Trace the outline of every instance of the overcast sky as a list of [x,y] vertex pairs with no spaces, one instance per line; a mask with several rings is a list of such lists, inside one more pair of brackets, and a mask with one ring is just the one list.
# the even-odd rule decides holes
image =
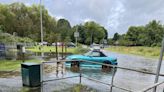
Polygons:
[[[92,20],[96,22],[105,27],[108,31],[109,37],[112,37],[114,33],[118,32],[118,33],[122,34],[127,32],[129,26],[145,25],[146,24],[150,21],[154,19],[161,21],[161,23],[164,23],[164,0],[43,0],[43,3],[46,9],[48,9],[50,15],[53,16],[58,19],[63,18],[68,19],[72,26],[78,24],[83,23],[87,21]],[[40,0],[0,0],[0,3],[5,3],[22,2],[26,4],[26,5],[39,4]]]

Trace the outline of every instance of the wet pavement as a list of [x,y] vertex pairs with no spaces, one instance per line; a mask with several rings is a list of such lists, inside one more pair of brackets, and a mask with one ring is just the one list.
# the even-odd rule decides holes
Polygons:
[[[22,87],[22,81],[21,76],[16,76],[18,77],[6,78],[0,78],[0,92],[40,92],[42,89],[42,92],[69,92],[69,90],[64,90],[67,89],[68,89],[79,83],[79,77],[75,78],[62,80],[47,82],[44,83],[42,88],[35,88],[31,89],[24,87]],[[129,89],[133,91],[137,91],[141,90],[146,87],[153,84],[154,82],[155,76],[153,75],[145,74],[131,71],[119,69],[118,68],[114,79],[114,85],[115,85]],[[159,60],[146,58],[139,56],[131,55],[127,55],[105,51],[104,52],[110,56],[113,56],[118,58],[118,66],[130,68],[134,69],[143,70],[151,72],[156,72],[156,69],[158,61]],[[82,71],[83,75],[88,77],[97,79],[106,83],[110,83],[111,81],[112,72],[102,72],[100,68],[82,68]],[[109,92],[110,87],[106,85],[102,84],[83,78],[82,79],[82,84],[94,89],[98,91],[96,92]],[[50,73],[44,74],[44,80],[48,80],[50,79],[66,77],[70,76],[79,75],[79,73],[75,72],[70,71],[72,70],[67,69],[62,72],[59,71],[58,76],[57,76],[55,71]],[[163,85],[159,86],[157,92],[163,92],[164,87],[164,83]],[[113,88],[113,92],[127,92],[114,88]],[[164,63],[162,63],[161,72],[163,75],[164,73]],[[164,77],[160,77],[159,82],[162,81],[164,81]]]

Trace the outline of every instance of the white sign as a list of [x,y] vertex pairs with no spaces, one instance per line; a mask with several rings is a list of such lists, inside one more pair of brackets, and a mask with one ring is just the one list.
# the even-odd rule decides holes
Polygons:
[[22,48],[22,52],[25,53],[26,51],[24,45]]
[[77,31],[75,32],[74,33],[74,37],[79,37],[79,32]]

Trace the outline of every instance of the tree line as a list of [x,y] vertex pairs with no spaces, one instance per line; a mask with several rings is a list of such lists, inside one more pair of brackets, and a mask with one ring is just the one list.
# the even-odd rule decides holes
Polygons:
[[[8,33],[12,35],[15,34],[15,36],[21,37],[23,38],[25,37],[31,39],[35,42],[39,42],[41,41],[40,28],[40,7],[39,5],[37,5],[27,6],[22,3],[13,3],[11,4],[0,4],[0,30],[4,33]],[[68,20],[64,19],[62,19],[56,20],[56,18],[49,15],[48,11],[46,10],[44,6],[41,6],[42,8],[43,18],[43,29],[44,41],[51,43],[55,42],[56,41],[75,41],[74,34],[75,31],[78,30],[80,34],[78,41],[79,42],[83,44],[89,44],[92,42],[99,43],[103,40],[101,39],[107,39],[108,37],[107,31],[104,27],[93,21],[90,21],[83,24],[76,25],[72,27],[71,26]]]
[[126,34],[121,34],[123,35],[116,33],[114,34],[113,38],[112,38],[108,40],[110,44],[115,45],[131,46],[161,46],[161,42],[163,37],[164,37],[164,25],[162,25],[160,21],[153,20],[151,21],[147,24],[143,26],[130,26]]

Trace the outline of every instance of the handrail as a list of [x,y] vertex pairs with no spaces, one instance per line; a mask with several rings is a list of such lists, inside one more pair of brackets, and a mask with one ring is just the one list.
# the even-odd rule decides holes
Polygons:
[[[155,73],[151,72],[144,71],[135,69],[133,69],[122,67],[115,65],[101,63],[97,62],[91,61],[77,60],[79,61],[75,60],[56,60],[54,61],[42,62],[42,64],[49,63],[58,63],[69,62],[73,62],[71,61],[76,62],[89,62],[90,63],[103,65],[115,68],[123,69],[126,70],[138,72],[147,74],[156,75]],[[80,77],[80,84],[81,82],[81,77],[86,78],[93,81],[101,83],[106,85],[110,85],[112,89],[112,87],[113,87],[126,91],[131,92],[135,92],[133,91],[125,88],[119,87],[117,86],[112,83],[112,84],[105,83],[95,79],[86,77],[81,75],[81,71],[79,76],[74,76],[62,78],[47,80],[42,80],[42,83],[45,82],[57,80],[60,80],[69,78]],[[145,92],[159,85],[164,83],[164,82],[161,83],[157,83],[152,86],[151,86],[148,88],[146,88],[141,91],[138,92]],[[164,76],[164,74],[160,74],[159,76]]]
[[[87,62],[95,64],[105,65],[106,66],[113,67],[126,70],[138,72],[147,74],[156,75],[156,73],[145,71],[135,69],[127,68],[115,65],[107,64],[97,62],[91,61],[78,60],[78,61],[83,62]],[[54,60],[56,61],[52,61],[48,62],[49,63],[60,62],[71,62],[72,61],[77,62],[77,60]],[[164,74],[159,74],[159,76],[164,76]],[[43,63],[47,63],[47,62],[41,62]]]
[[150,90],[154,88],[155,87],[160,86],[158,85],[164,84],[164,81],[157,83],[150,86],[141,90],[142,91],[137,91],[140,92],[145,92]]

